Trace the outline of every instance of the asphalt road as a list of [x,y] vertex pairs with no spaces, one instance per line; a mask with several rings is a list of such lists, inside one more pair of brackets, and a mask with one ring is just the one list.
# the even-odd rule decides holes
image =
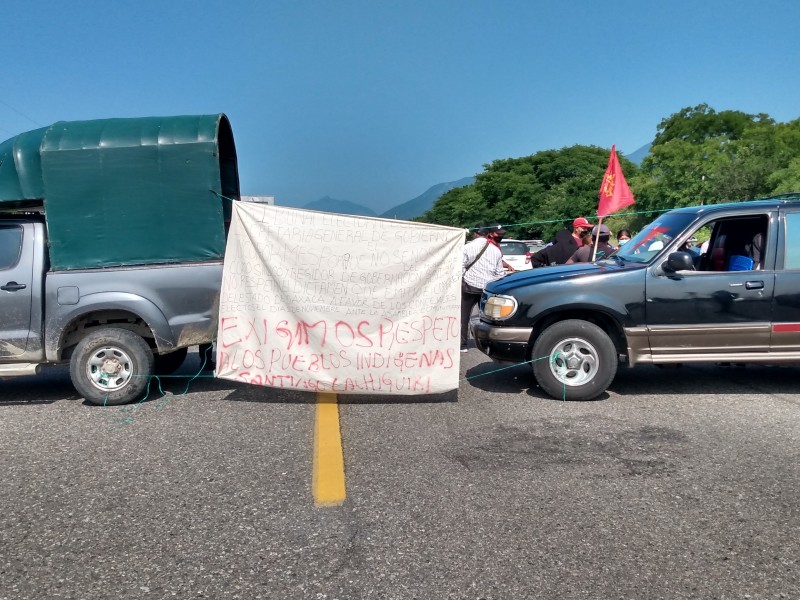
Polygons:
[[500,371],[473,348],[463,361],[460,391],[434,397],[339,397],[348,496],[342,507],[315,507],[311,487],[315,395],[249,387],[203,376],[189,382],[198,364],[190,359],[179,378],[168,380],[146,401],[132,407],[92,407],[76,397],[64,368],[36,377],[0,381],[0,449],[4,471],[0,483],[0,598],[489,599],[548,598],[800,598],[800,367],[622,369],[605,397],[591,403],[551,400],[535,388],[525,365]]

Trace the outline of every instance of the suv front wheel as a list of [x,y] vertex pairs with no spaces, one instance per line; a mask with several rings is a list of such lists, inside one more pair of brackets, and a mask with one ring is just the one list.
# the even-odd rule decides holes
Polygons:
[[568,400],[588,400],[596,398],[607,389],[616,374],[618,359],[615,346],[607,334],[599,327],[587,321],[573,319],[559,322],[547,327],[537,338],[533,347],[533,370],[535,378],[542,389],[554,398]]

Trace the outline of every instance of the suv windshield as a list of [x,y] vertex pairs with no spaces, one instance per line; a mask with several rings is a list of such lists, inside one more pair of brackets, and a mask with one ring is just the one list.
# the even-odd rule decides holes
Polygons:
[[616,256],[626,261],[642,263],[648,262],[666,246],[696,218],[696,214],[688,213],[674,213],[662,216],[650,224],[616,252]]

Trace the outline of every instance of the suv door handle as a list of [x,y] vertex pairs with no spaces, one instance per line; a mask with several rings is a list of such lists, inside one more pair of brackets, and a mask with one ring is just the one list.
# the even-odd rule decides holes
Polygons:
[[749,281],[745,283],[746,290],[747,289],[763,289],[764,285],[763,281]]
[[18,291],[27,287],[25,284],[19,284],[13,281],[6,283],[6,285],[0,286],[0,290],[9,291]]

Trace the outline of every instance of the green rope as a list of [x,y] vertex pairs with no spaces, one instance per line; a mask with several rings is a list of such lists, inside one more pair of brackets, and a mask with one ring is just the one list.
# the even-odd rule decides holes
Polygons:
[[[167,396],[161,385],[161,378],[180,378],[189,379],[183,392],[173,396],[183,396],[188,394],[192,382],[200,378],[212,378],[216,375],[202,375],[209,357],[204,356],[200,370],[192,376],[178,375],[151,375],[146,390],[146,395],[132,407],[125,407],[119,410],[123,412],[132,412],[150,397],[150,386],[154,378],[158,383],[158,390],[163,397]],[[547,359],[555,360],[556,355],[551,356],[545,356],[515,364],[465,378],[466,381],[500,372],[509,369]],[[517,227],[531,225],[540,225],[565,222],[571,219],[556,219],[504,224],[503,227]],[[634,211],[614,214],[614,216],[629,216],[667,212],[672,209],[662,209],[660,210]],[[210,188],[211,192],[221,199],[233,202],[237,201]],[[566,384],[564,387],[563,400],[566,400]],[[479,229],[478,227],[466,228],[470,231]],[[107,406],[108,394],[103,405]],[[124,421],[131,421],[134,419],[130,418]]]
[[[476,375],[464,378],[465,381],[489,375],[513,368],[547,359],[550,359],[552,368],[555,364],[555,361],[559,353],[555,353],[555,354],[517,363],[504,367]],[[566,402],[566,384],[563,385],[562,400]]]
[[483,373],[464,378],[464,380],[468,381],[475,378],[482,377],[503,371],[520,366],[533,363],[550,357],[546,356],[534,359],[514,364],[504,367]]
[[[216,374],[202,375],[209,357],[205,356],[198,372],[193,375],[150,375],[145,395],[139,400],[135,404],[119,407],[119,413],[132,413],[128,416],[114,420],[118,428],[135,422],[135,413],[150,396],[151,382],[156,379],[161,400],[155,406],[159,409],[166,408],[168,395],[164,390],[161,384],[161,379],[189,379],[183,392],[171,396],[178,397],[187,395],[193,381],[204,378],[215,378]],[[548,356],[544,356],[492,370],[479,374],[463,378],[464,382],[494,374],[510,369],[544,360],[551,359],[551,366],[556,359],[558,353]],[[566,385],[564,385],[562,400],[566,402]],[[107,405],[108,395],[106,395],[103,406],[107,408],[112,408]],[[134,375],[134,377],[145,377],[142,375]]]
[[[503,228],[524,226],[531,225],[540,225],[567,222],[573,219],[570,218],[565,218],[561,219],[556,219],[536,221],[517,223],[503,224]],[[631,216],[667,212],[674,209],[659,209],[657,210],[638,211],[619,213],[614,213],[613,217],[622,216]],[[473,230],[482,229],[482,227],[467,228]],[[592,218],[599,218],[597,217],[589,217]]]
[[[216,375],[202,375],[207,363],[209,350],[204,355],[202,363],[198,372],[193,375],[149,375],[145,395],[134,404],[125,406],[119,408],[119,412],[126,413],[135,413],[140,407],[150,396],[151,385],[154,379],[157,381],[158,391],[160,394],[160,401],[156,404],[156,408],[161,409],[167,406],[167,402],[168,394],[164,390],[161,383],[162,378],[167,379],[171,378],[178,379],[189,379],[183,392],[178,394],[169,394],[173,396],[178,397],[187,395],[192,382],[199,378],[212,378]],[[132,423],[136,420],[133,415],[117,420],[117,424],[121,426]],[[107,404],[109,395],[107,394],[104,400],[103,407],[110,408]],[[133,375],[133,377],[146,377],[143,375]]]
[[[530,225],[543,225],[547,224],[568,222],[575,218],[568,218],[534,221],[517,223],[505,224],[501,225],[504,227],[518,227]],[[638,211],[619,213],[614,213],[613,217],[622,216],[631,216],[667,212],[673,209],[659,209],[657,210]],[[211,192],[220,198],[231,202],[235,202],[238,200],[226,196],[210,188]],[[485,227],[474,227],[464,228],[470,231],[481,229]],[[594,219],[599,217],[590,217]]]

